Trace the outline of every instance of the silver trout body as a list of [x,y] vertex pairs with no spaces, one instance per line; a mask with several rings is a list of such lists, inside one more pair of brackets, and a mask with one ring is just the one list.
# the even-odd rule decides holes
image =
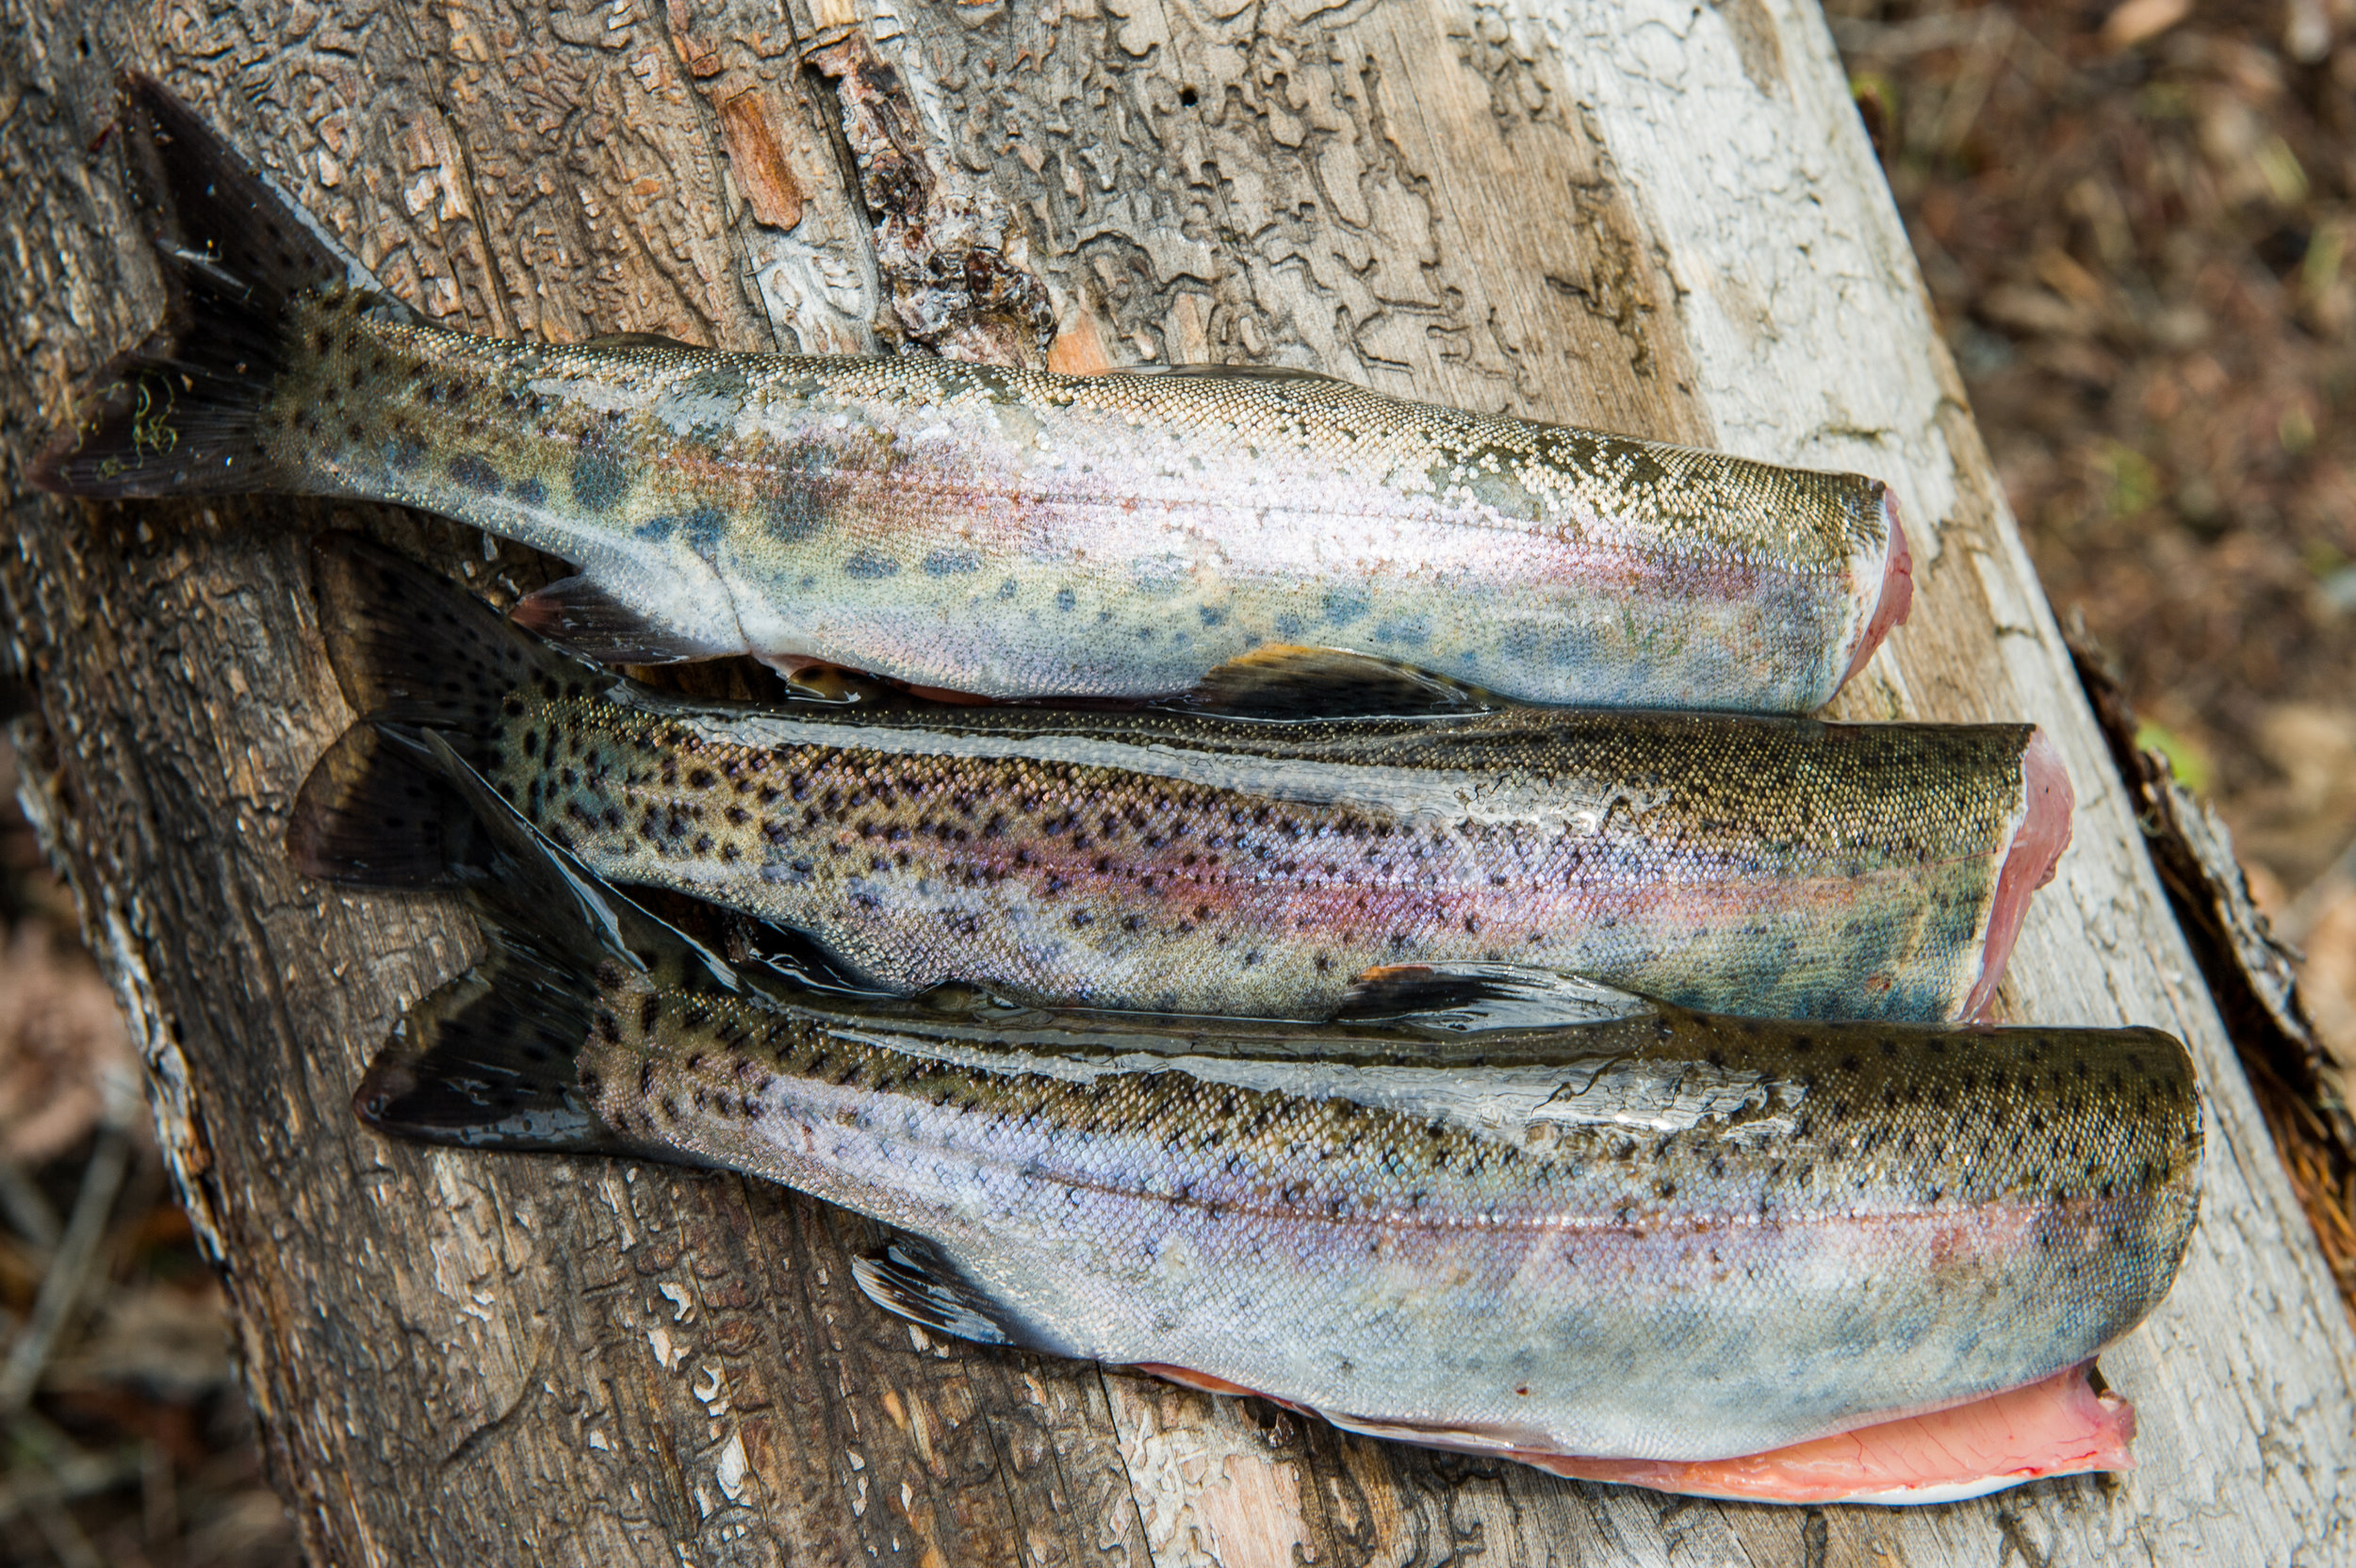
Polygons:
[[[445,580],[348,535],[316,552],[322,626],[349,701],[367,719],[441,734],[543,828],[608,879],[673,889],[809,932],[875,984],[905,993],[960,979],[1039,1004],[1290,1018],[1326,1017],[1366,970],[1402,963],[1492,962],[1580,974],[1687,1005],[1759,1015],[1953,1019],[1991,997],[2022,907],[2066,838],[2070,800],[2031,727],[1825,726],[1809,721],[1518,708],[1284,723],[1169,710],[1081,712],[921,705],[903,712],[797,700],[761,708],[665,697],[550,649]],[[360,732],[313,775],[290,837],[299,863],[322,875],[359,875],[405,855],[390,841],[432,824],[400,806],[401,775]],[[1365,662],[1323,661],[1314,677],[1387,672]],[[1268,686],[1298,694],[1294,672],[1276,665]]]
[[[2146,1315],[2173,1279],[2197,1207],[2201,1118],[2186,1053],[2159,1032],[1838,1026],[1721,1020],[1599,993],[1617,1014],[1585,1026],[1439,1036],[1409,1026],[1138,1022],[841,998],[755,987],[573,869],[554,890],[504,864],[477,884],[492,956],[412,1011],[357,1097],[363,1117],[384,1129],[454,1142],[621,1151],[735,1169],[786,1183],[911,1233],[859,1274],[882,1304],[947,1332],[1269,1394],[1358,1430],[1512,1454],[1692,1460],[1755,1452],[2023,1385],[2081,1362]],[[511,815],[515,856],[545,855]]]
[[[451,516],[579,563],[582,576],[525,606],[528,620],[584,651],[633,662],[746,652],[787,669],[820,662],[986,697],[1162,695],[1189,689],[1211,668],[1266,645],[1314,644],[1383,655],[1534,702],[1797,712],[1824,703],[1905,612],[1911,563],[1888,489],[1861,476],[1796,470],[1622,436],[1403,401],[1323,377],[1203,373],[1074,377],[926,358],[825,359],[728,353],[682,346],[573,347],[476,337],[434,327],[370,291],[195,118],[154,90],[128,114],[148,179],[176,216],[188,326],[169,348],[151,344],[103,373],[99,407],[43,457],[36,481],[75,494],[122,496],[261,489],[398,501]],[[259,214],[278,222],[276,251],[243,232]]]

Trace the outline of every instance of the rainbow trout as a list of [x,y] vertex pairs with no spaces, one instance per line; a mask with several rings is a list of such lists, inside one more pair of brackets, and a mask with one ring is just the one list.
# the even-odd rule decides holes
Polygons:
[[581,575],[524,603],[520,617],[590,656],[637,664],[746,652],[788,671],[830,662],[931,688],[997,697],[1174,694],[1236,656],[1281,644],[1344,647],[1396,659],[1533,702],[1786,712],[1815,710],[1868,656],[1910,603],[1910,555],[1888,488],[1864,477],[1791,469],[1612,434],[1411,403],[1311,373],[1053,374],[916,356],[866,359],[755,356],[637,338],[572,346],[474,336],[435,327],[395,300],[196,117],[149,80],[128,82],[123,122],[174,304],[163,329],[96,377],[93,401],[34,466],[36,485],[85,497],[272,492],[397,500],[578,562]]
[[[1009,1011],[968,999],[892,1001],[802,988],[727,965],[605,887],[544,841],[432,738],[424,743],[491,825],[490,847],[465,869],[490,946],[481,965],[413,1006],[355,1096],[360,1116],[382,1131],[462,1145],[614,1152],[732,1169],[785,1183],[908,1233],[858,1274],[879,1304],[947,1335],[1155,1370],[1202,1387],[1264,1393],[1357,1431],[1528,1460],[1687,1462],[1600,1472],[1706,1491],[1689,1462],[1759,1452],[1979,1399],[2072,1369],[2145,1317],[2171,1283],[2196,1213],[2202,1118],[2184,1047],[2152,1029],[1955,1029],[1729,1021],[1582,987],[1594,1022],[1548,1029],[1486,1028],[1468,1011],[1404,1017],[1354,1026],[1155,1021]],[[2022,1479],[2007,1462],[1974,1479],[1980,1490]]]
[[[1505,963],[1587,976],[1683,1004],[1766,1016],[1945,1019],[1976,1014],[1993,995],[2024,908],[2067,840],[2070,792],[2049,745],[2031,726],[1828,726],[1806,720],[1578,711],[1503,705],[1354,657],[1269,661],[1223,671],[1222,711],[981,709],[903,700],[897,709],[800,700],[756,708],[664,696],[554,650],[449,582],[354,535],[333,535],[314,554],[323,631],[349,702],[384,729],[438,732],[538,825],[608,879],[674,889],[809,932],[874,985],[908,993],[957,978],[1037,1004],[1288,1018],[1325,1017],[1365,970],[1402,963]],[[383,881],[440,861],[437,819],[414,808],[412,768],[363,726],[322,760],[304,788],[288,841],[297,865],[323,876]],[[1284,722],[1233,715],[1264,699],[1334,712],[1429,701],[1423,712]]]

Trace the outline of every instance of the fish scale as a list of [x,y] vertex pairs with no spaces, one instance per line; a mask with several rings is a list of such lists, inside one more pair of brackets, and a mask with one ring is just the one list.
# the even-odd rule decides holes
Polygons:
[[1185,692],[1218,666],[1261,647],[1308,644],[1389,656],[1530,701],[1797,713],[1825,702],[1906,610],[1911,558],[1888,487],[1867,477],[1789,468],[1616,434],[1404,400],[1307,372],[1222,368],[1075,376],[911,355],[859,359],[744,354],[640,338],[565,345],[475,336],[434,325],[397,301],[194,116],[150,82],[132,82],[123,117],[133,172],[164,237],[158,254],[175,305],[159,335],[113,362],[32,471],[44,487],[94,497],[254,491],[366,498],[425,508],[579,563],[581,575],[528,601],[525,614],[581,651],[640,663],[746,652],[790,671],[819,662],[984,697],[1143,696]]
[[475,782],[473,810],[498,814],[489,874],[466,880],[491,945],[483,964],[413,1008],[358,1094],[362,1114],[381,1128],[452,1142],[612,1151],[739,1170],[789,1184],[910,1233],[859,1277],[884,1305],[960,1336],[1177,1372],[1207,1385],[1261,1391],[1361,1430],[1493,1452],[1691,1461],[1755,1452],[2019,1387],[2077,1364],[2146,1315],[2174,1276],[2197,1206],[2201,1113],[2184,1047],[2154,1030],[1998,1030],[1728,1020],[1613,997],[1615,1015],[1580,1026],[1434,1034],[1416,1022],[1340,1026],[1030,1014],[972,1001],[903,1002],[820,993],[729,969],[597,884]]
[[[1213,741],[1216,725],[1137,726],[1162,744],[1126,739],[1110,724],[1089,741],[1121,766],[961,754],[957,733],[930,733],[917,757],[853,744],[743,745],[737,734],[784,727],[741,712],[670,720],[564,698],[534,714],[563,738],[563,760],[490,755],[489,775],[608,877],[688,890],[817,934],[875,979],[908,991],[960,976],[1003,984],[1027,998],[1305,1017],[1329,1009],[1362,970],[1404,959],[1516,961],[1572,971],[1697,1004],[1731,1004],[1768,962],[1782,975],[1739,1009],[1821,1014],[1829,999],[1917,986],[1890,1005],[1902,1016],[1950,1012],[1970,986],[2000,852],[2019,818],[2021,730],[1905,747],[1854,768],[1821,768],[1851,809],[1742,817],[1708,787],[1724,775],[1788,773],[1810,738],[1767,731],[1753,747],[1708,735],[1677,756],[1677,725],[1497,724],[1479,752],[1426,765],[1414,727],[1356,726],[1317,764],[1326,800],[1289,800],[1169,777],[1176,736]],[[1387,799],[1383,775],[1423,765],[1450,796],[1480,777],[1503,821],[1480,821]],[[1573,821],[1631,774],[1672,776],[1663,807]],[[1959,759],[1986,786],[1962,803],[1940,790],[1882,791],[1881,772],[1952,778]],[[1517,790],[1498,790],[1481,762],[1502,753],[1521,761]]]
[[[1305,1019],[1329,1014],[1366,970],[1406,962],[1501,962],[1583,975],[1688,1005],[1776,1016],[1955,1017],[1985,976],[2001,879],[2028,810],[2029,726],[1829,726],[1800,720],[1513,708],[1290,722],[1162,710],[1100,712],[933,705],[700,705],[652,692],[551,649],[448,582],[354,539],[326,541],[315,559],[329,648],[353,709],[380,725],[440,733],[541,826],[606,877],[691,893],[810,933],[875,984],[908,993],[957,978],[1038,1003]],[[330,875],[383,858],[396,775],[342,754],[319,765],[290,836],[299,862]],[[1288,665],[1260,670],[1268,688],[1287,689]]]
[[583,350],[482,339],[368,317],[357,296],[297,304],[294,340],[330,347],[291,360],[271,408],[270,463],[317,490],[418,505],[560,554],[695,651],[823,661],[987,696],[1150,694],[1185,690],[1214,665],[1266,645],[1330,643],[1401,657],[1535,700],[1781,710],[1812,708],[1832,691],[1871,610],[1888,541],[1877,482],[1747,465],[1724,456],[1398,401],[1339,383],[1140,375],[1077,378],[937,360],[782,359],[683,349]]

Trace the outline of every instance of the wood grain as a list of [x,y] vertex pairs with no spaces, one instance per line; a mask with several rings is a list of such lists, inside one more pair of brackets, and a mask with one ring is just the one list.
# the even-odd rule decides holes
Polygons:
[[[2356,1346],[2140,845],[1944,353],[1819,16],[1786,0],[1502,5],[1458,0],[1072,0],[921,6],[913,0],[462,0],[417,3],[1,0],[0,146],[10,263],[0,273],[18,349],[0,415],[17,548],[0,565],[15,646],[41,705],[25,738],[29,793],[145,1048],[165,1149],[230,1295],[272,1475],[319,1562],[1258,1564],[2315,1562],[2356,1560],[2347,1478],[2356,1445]],[[869,1306],[843,1267],[866,1224],[772,1187],[645,1166],[425,1152],[363,1135],[347,1111],[351,1085],[402,1006],[463,965],[478,939],[446,906],[322,890],[288,872],[278,849],[294,787],[347,718],[320,653],[302,540],[333,521],[364,526],[491,592],[514,592],[544,565],[459,530],[383,510],[275,501],[81,509],[26,494],[23,466],[83,374],[150,325],[160,301],[101,137],[121,64],[155,71],[255,154],[407,297],[452,325],[565,338],[636,330],[760,351],[940,351],[1071,365],[1238,360],[1315,366],[1398,393],[1877,472],[1899,487],[1922,563],[1916,616],[1841,704],[1848,716],[2033,717],[2055,734],[2081,792],[2074,846],[2034,912],[2004,996],[2014,1017],[2169,1026],[2201,1059],[2214,1119],[2203,1223],[2176,1293],[2103,1366],[2142,1409],[2141,1470],[1926,1511],[1777,1510],[1668,1499],[1356,1439],[1272,1410],[1074,1364],[936,1342]]]

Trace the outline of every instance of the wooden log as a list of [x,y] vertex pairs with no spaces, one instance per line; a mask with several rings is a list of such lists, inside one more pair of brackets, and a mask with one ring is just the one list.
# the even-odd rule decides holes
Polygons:
[[[226,1282],[271,1473],[319,1562],[1143,1564],[1707,1562],[2320,1561],[2356,1555],[2346,1480],[2356,1447],[2356,1343],[2146,858],[1966,407],[1820,17],[1804,0],[1411,0],[1232,7],[1210,0],[293,0],[230,8],[186,0],[9,0],[0,89],[8,311],[20,369],[0,393],[16,540],[0,580],[41,712],[24,736],[29,795],[144,1046],[162,1140],[197,1229]],[[1919,553],[1916,616],[1839,705],[1845,717],[2034,718],[2056,737],[2081,792],[2074,846],[2032,915],[2004,996],[2012,1018],[2168,1027],[2196,1051],[2213,1116],[2204,1218],[2174,1296],[2103,1364],[2142,1411],[2141,1470],[1908,1512],[1700,1504],[1357,1439],[1273,1410],[1093,1367],[931,1340],[860,1298],[843,1260],[873,1241],[865,1223],[766,1185],[649,1166],[421,1151],[363,1134],[347,1108],[360,1068],[406,1004],[463,966],[478,939],[451,906],[323,890],[286,869],[279,846],[295,786],[348,717],[321,656],[301,541],[331,521],[359,523],[494,589],[527,580],[524,554],[384,510],[270,501],[81,508],[25,494],[23,466],[83,374],[152,324],[161,299],[103,138],[117,66],[155,71],[262,160],[405,296],[453,326],[567,338],[633,329],[762,351],[937,350],[1089,368],[1150,360],[1291,362],[1419,397],[1875,472],[1899,488]]]

